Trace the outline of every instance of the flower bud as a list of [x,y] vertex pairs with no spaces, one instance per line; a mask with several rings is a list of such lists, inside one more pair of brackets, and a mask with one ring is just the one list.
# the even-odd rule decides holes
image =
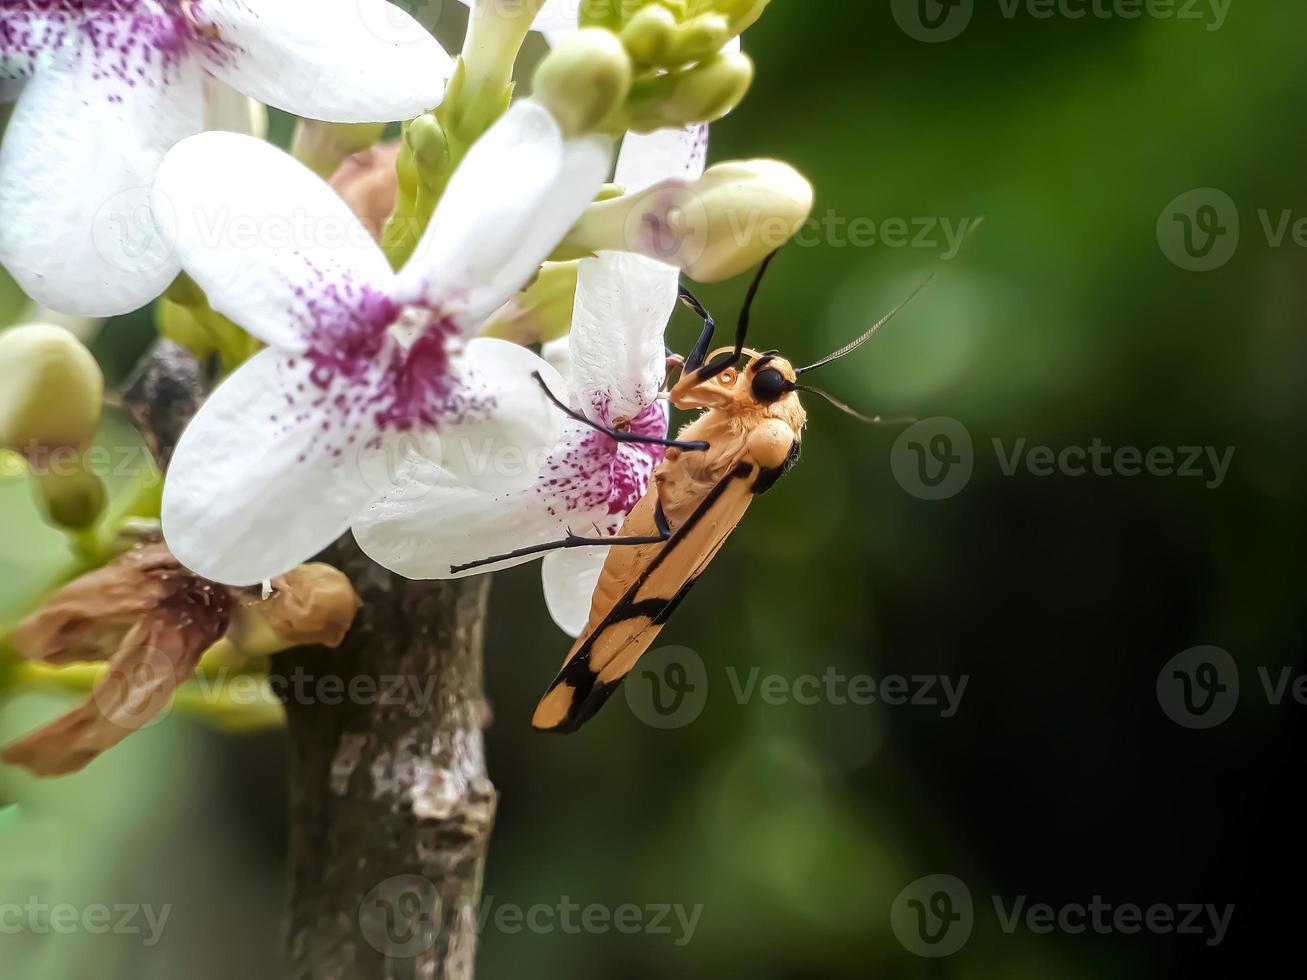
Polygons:
[[698,282],[718,282],[742,273],[785,244],[809,216],[813,203],[813,187],[802,175],[786,164],[769,159],[714,165],[698,181],[667,180],[643,192],[591,206],[555,254],[555,258],[570,259],[604,250],[631,251],[676,266]]
[[84,447],[90,442],[99,425],[104,382],[99,366],[86,347],[68,330],[44,324],[16,327],[0,334],[0,445],[26,453],[34,447]]
[[240,653],[247,656],[267,656],[293,647],[310,645],[339,646],[350,628],[361,603],[347,576],[329,565],[314,563],[299,566],[274,582],[274,592],[265,600],[257,589],[248,591],[234,609],[228,637]]
[[567,136],[576,136],[596,130],[626,99],[632,80],[631,60],[622,44],[614,34],[602,29],[584,29],[565,36],[541,63],[534,76],[534,96],[549,109]]
[[74,459],[52,461],[52,465],[33,465],[32,471],[34,495],[37,504],[46,522],[55,526],[76,531],[88,529],[99,519],[107,502],[107,493],[100,477],[86,467],[84,459],[78,454]]
[[634,63],[641,66],[661,65],[665,63],[664,56],[673,43],[678,27],[675,16],[665,7],[658,4],[652,4],[640,9],[622,29],[621,38]]
[[681,66],[709,59],[719,53],[733,35],[730,25],[726,18],[715,14],[708,14],[694,19],[682,25],[676,33],[672,42],[664,53],[660,63],[667,67]]
[[487,323],[484,332],[488,336],[512,341],[520,344],[547,343],[567,335],[571,328],[578,277],[579,262],[556,263],[546,262],[533,283],[493,315]]
[[630,128],[638,132],[650,132],[663,128],[679,127],[718,120],[734,109],[744,97],[753,79],[754,67],[750,58],[741,52],[723,52],[686,70],[656,75],[638,82],[632,89],[629,102]]
[[738,35],[751,26],[761,17],[770,0],[707,0],[706,6],[710,7],[713,11],[726,17],[729,21],[734,34]]
[[290,151],[292,156],[324,179],[329,179],[347,158],[372,146],[379,142],[385,128],[384,124],[362,123],[330,123],[316,120],[300,119],[296,125]]

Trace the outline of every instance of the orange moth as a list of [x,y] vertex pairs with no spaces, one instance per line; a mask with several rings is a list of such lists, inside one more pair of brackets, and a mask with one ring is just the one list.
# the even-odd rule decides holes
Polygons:
[[[807,417],[798,392],[819,394],[841,410],[870,423],[881,420],[862,416],[822,390],[799,385],[798,378],[857,350],[901,310],[907,301],[853,342],[808,367],[797,368],[776,352],[758,352],[745,346],[752,306],[772,256],[764,262],[749,289],[733,345],[709,352],[715,329],[714,319],[684,287],[680,300],[704,320],[704,329],[667,397],[677,409],[703,412],[671,441],[603,429],[613,439],[666,444],[667,451],[644,497],[629,514],[618,537],[589,539],[578,535],[452,568],[456,572],[558,549],[611,546],[593,597],[588,623],[534,713],[533,726],[542,731],[574,733],[598,711],[648,648],[745,514],[753,498],[768,491],[797,462]],[[602,427],[569,408],[549,391],[552,401],[572,418],[596,428]]]

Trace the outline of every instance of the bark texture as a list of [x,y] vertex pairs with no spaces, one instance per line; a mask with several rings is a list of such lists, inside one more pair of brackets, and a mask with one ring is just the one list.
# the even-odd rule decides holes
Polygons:
[[488,714],[482,688],[483,629],[488,585],[484,577],[462,582],[410,582],[379,569],[350,540],[339,542],[324,558],[348,574],[364,603],[353,629],[339,650],[296,650],[275,657],[275,683],[286,704],[292,745],[291,856],[293,879],[289,948],[296,977],[317,980],[365,980],[407,977],[458,980],[472,977],[476,942],[476,914],[497,795],[486,774],[482,730]]
[[[275,656],[270,679],[286,706],[291,754],[290,850],[292,885],[288,947],[294,976],[303,980],[466,980],[474,974],[476,911],[497,796],[486,773],[482,732],[488,716],[481,678],[487,577],[457,582],[411,582],[387,572],[366,559],[348,535],[320,557],[347,574],[364,603],[352,629],[339,649],[303,648]],[[122,398],[165,467],[179,436],[204,397],[204,376],[188,352],[161,340]]]

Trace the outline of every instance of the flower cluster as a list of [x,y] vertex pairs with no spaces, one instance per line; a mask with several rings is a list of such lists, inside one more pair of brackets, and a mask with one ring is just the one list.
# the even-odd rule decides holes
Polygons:
[[[155,302],[160,330],[204,359],[221,354],[221,377],[172,452],[159,514],[168,563],[214,588],[250,588],[291,573],[350,528],[372,559],[405,577],[456,578],[462,566],[574,533],[611,537],[646,492],[668,436],[666,327],[677,304],[680,275],[715,282],[757,265],[808,217],[813,191],[793,169],[769,159],[706,167],[709,125],[739,104],[755,73],[738,37],[762,12],[767,0],[472,0],[464,49],[452,58],[422,24],[384,0],[7,0],[0,12],[0,100],[15,101],[0,148],[0,263],[31,299],[60,314],[107,318]],[[544,587],[554,618],[571,633],[581,629],[605,548],[546,557]],[[301,116],[289,154],[266,141],[254,119],[265,104]],[[53,400],[30,383],[22,406],[0,401],[0,430],[28,425]],[[68,338],[38,327],[0,370],[21,373],[38,364],[26,349],[59,347]],[[520,48],[533,29],[552,46],[528,84],[513,78]],[[172,660],[188,669],[227,627],[222,615]],[[94,529],[104,501],[92,498],[69,526]],[[73,435],[56,438],[84,445],[99,411]],[[57,412],[100,397],[85,386]],[[387,121],[402,121],[398,143],[382,142]]]

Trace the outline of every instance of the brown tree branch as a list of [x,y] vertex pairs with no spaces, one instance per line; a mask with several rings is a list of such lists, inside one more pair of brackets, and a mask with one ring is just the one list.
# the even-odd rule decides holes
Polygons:
[[[288,949],[295,975],[306,980],[385,980],[402,977],[467,980],[473,976],[477,907],[497,798],[486,771],[482,732],[488,716],[482,685],[482,651],[488,579],[413,583],[378,568],[346,536],[320,558],[347,573],[364,603],[353,628],[339,649],[305,648],[275,656],[270,679],[286,706],[291,747],[290,853],[292,884]],[[188,352],[161,340],[124,395],[123,402],[137,420],[163,466],[203,396],[203,375]]]
[[[410,582],[381,570],[348,541],[340,542],[324,557],[349,575],[365,604],[342,648],[327,654],[319,649],[295,651],[275,657],[276,686],[286,704],[293,748],[291,817],[293,886],[290,949],[296,977],[317,979],[415,977],[461,980],[473,977],[476,915],[497,796],[486,774],[482,732],[487,716],[482,685],[483,628],[488,587],[484,578],[460,582]],[[340,704],[333,692],[346,691]]]

